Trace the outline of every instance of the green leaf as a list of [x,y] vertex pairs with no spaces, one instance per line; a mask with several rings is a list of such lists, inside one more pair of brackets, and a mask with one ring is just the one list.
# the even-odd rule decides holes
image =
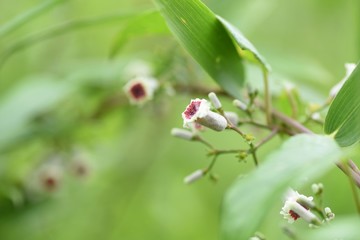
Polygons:
[[325,133],[330,134],[335,133],[335,138],[339,145],[344,147],[352,145],[360,140],[360,97],[359,93],[360,85],[360,68],[359,64],[358,64],[341,89],[335,98],[331,105],[325,120],[325,124],[324,129]]
[[30,47],[43,41],[80,29],[105,24],[118,23],[128,19],[133,16],[139,14],[138,9],[136,12],[132,11],[125,11],[117,14],[91,18],[75,20],[69,21],[52,27],[48,29],[43,30],[33,33],[18,40],[4,48],[0,55],[0,69],[12,55],[20,51]]
[[27,123],[38,114],[51,108],[70,93],[70,85],[67,83],[59,81],[53,81],[53,79],[47,78],[38,78],[31,80],[27,80],[22,84],[10,91],[8,95],[3,97],[0,101],[0,130],[1,134],[0,139],[0,150],[3,145],[8,145],[13,140],[24,134],[24,130]]
[[262,66],[262,68],[266,69],[268,71],[272,70],[270,66],[265,59],[257,50],[251,42],[242,34],[240,30],[235,27],[227,21],[221,17],[217,16],[218,20],[221,22],[228,32],[229,34],[235,42],[242,57],[252,62],[254,62]]
[[234,97],[241,98],[240,91],[241,87],[244,83],[244,69],[241,57],[238,54],[231,38],[221,22],[217,19],[216,15],[199,0],[184,1],[182,0],[154,0],[159,6],[162,14],[165,18],[170,29],[177,38],[181,44],[191,55],[223,89]]
[[256,231],[269,210],[279,201],[281,201],[281,197],[288,188],[298,184],[305,179],[310,180],[321,175],[332,166],[332,164],[342,156],[341,150],[333,139],[325,136],[303,134],[293,137],[288,140],[277,150],[270,155],[259,168],[247,176],[236,181],[234,185],[227,192],[222,206],[221,227],[221,233],[224,240],[232,240],[249,239]]
[[358,216],[352,216],[354,217],[340,218],[336,217],[336,219],[328,225],[326,225],[320,228],[310,232],[303,238],[300,239],[321,240],[337,239],[350,240],[356,240],[360,239],[360,233],[359,231],[360,221]]
[[112,48],[110,53],[110,57],[114,57],[129,40],[130,38],[135,37],[139,35],[143,35],[152,34],[150,35],[159,34],[168,34],[169,31],[164,20],[159,11],[150,10],[140,14],[140,15],[135,17],[128,22],[122,31],[120,31],[116,40]]

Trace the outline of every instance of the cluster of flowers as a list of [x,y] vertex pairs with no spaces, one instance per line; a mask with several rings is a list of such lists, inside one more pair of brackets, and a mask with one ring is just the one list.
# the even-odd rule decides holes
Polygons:
[[[286,219],[287,219],[289,223],[294,223],[297,219],[301,218],[310,224],[310,226],[319,226],[323,222],[328,222],[334,219],[335,215],[329,207],[325,207],[324,210],[317,206],[313,200],[313,197],[308,197],[304,195],[300,194],[296,191],[290,189],[287,194],[285,202],[280,213]],[[315,195],[320,195],[323,190],[323,186],[320,182],[320,184],[313,184],[312,189]],[[323,217],[322,221],[313,213],[315,212],[319,213]]]

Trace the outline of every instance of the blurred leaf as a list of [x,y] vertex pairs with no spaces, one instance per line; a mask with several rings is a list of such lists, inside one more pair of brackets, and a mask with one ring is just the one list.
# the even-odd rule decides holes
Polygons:
[[236,43],[238,47],[240,47],[239,51],[242,57],[252,62],[254,62],[260,65],[265,69],[269,71],[271,69],[270,65],[266,62],[265,58],[261,55],[249,40],[242,34],[240,30],[239,30],[227,21],[221,17],[217,15],[217,19],[222,23],[229,34]]
[[330,134],[335,132],[335,140],[343,147],[352,145],[353,144],[360,140],[360,97],[359,93],[360,85],[360,68],[359,64],[358,64],[341,89],[335,98],[331,105],[325,120],[325,124],[324,129],[325,133]]
[[120,31],[113,47],[110,53],[110,57],[114,57],[129,40],[130,38],[141,35],[152,34],[168,34],[169,31],[163,18],[160,13],[161,12],[155,11],[148,11],[141,14],[128,22],[122,31]]
[[191,55],[207,72],[222,88],[234,97],[241,98],[240,89],[244,82],[244,69],[241,58],[238,54],[232,40],[227,31],[222,24],[216,17],[214,13],[209,9],[199,0],[186,1],[180,0],[155,0],[159,5],[161,13],[163,14],[170,29],[182,45]]
[[0,133],[1,131],[0,140],[0,148],[5,144],[9,144],[10,141],[18,137],[22,134],[26,124],[34,117],[38,114],[51,108],[61,100],[69,93],[71,89],[67,82],[53,81],[53,79],[47,78],[40,79],[28,80],[11,91],[8,92],[8,95],[3,97],[0,101]]
[[0,38],[8,34],[13,31],[32,20],[33,19],[49,10],[58,4],[63,2],[66,0],[47,0],[32,8],[23,13],[16,16],[15,18],[0,26]]
[[135,15],[139,14],[139,11],[134,12],[122,12],[117,14],[104,16],[85,19],[78,20],[74,20],[52,27],[48,29],[37,32],[25,37],[18,40],[8,46],[1,52],[0,57],[0,68],[7,60],[7,59],[17,52],[48,39],[59,36],[63,34],[83,28],[97,25],[113,23],[117,23]]
[[353,217],[341,218],[336,217],[335,221],[331,222],[331,224],[322,227],[313,231],[311,231],[303,238],[301,239],[320,240],[338,239],[347,240],[356,240],[360,239],[360,233],[359,231],[360,221],[357,215]]
[[334,140],[326,136],[312,135],[304,135],[293,136],[282,145],[280,149],[269,155],[262,165],[248,176],[240,179],[228,190],[223,203],[221,222],[221,232],[224,240],[231,240],[248,239],[253,235],[260,225],[269,210],[281,199],[281,195],[291,186],[298,183],[305,178],[308,180],[318,177],[331,167],[332,163],[341,157],[341,151]]

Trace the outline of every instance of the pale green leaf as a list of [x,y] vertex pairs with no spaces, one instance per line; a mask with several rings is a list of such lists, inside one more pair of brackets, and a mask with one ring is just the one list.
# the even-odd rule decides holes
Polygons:
[[272,68],[270,66],[265,59],[258,51],[250,41],[242,34],[240,30],[235,27],[230,23],[221,17],[217,16],[218,20],[222,23],[239,48],[239,52],[243,58],[261,65],[262,67],[268,71]]
[[325,133],[330,134],[335,132],[335,138],[338,143],[342,146],[348,146],[353,144],[360,140],[360,96],[359,92],[360,86],[360,68],[358,64],[335,98],[331,105],[325,120],[325,124],[324,129]]
[[302,238],[300,239],[315,240],[326,240],[333,239],[352,240],[356,240],[360,239],[360,233],[359,228],[360,224],[360,220],[358,216],[352,216],[354,217],[340,218],[336,217],[331,223],[313,231],[311,231]]
[[[341,150],[333,139],[325,136],[313,135],[304,135],[306,134],[293,137],[286,141],[281,148],[270,154],[261,166],[249,175],[236,181],[226,194],[223,204],[221,220],[221,233],[224,240],[236,240],[249,239],[256,231],[262,222],[268,211],[274,206],[276,202],[281,201],[282,195],[288,188],[298,184],[305,179],[309,180],[318,177],[330,168],[334,162],[342,156]],[[279,220],[281,218],[279,213]]]
[[159,6],[162,14],[165,18],[170,29],[181,44],[190,54],[207,72],[222,88],[234,97],[241,98],[240,91],[241,87],[244,83],[244,69],[241,58],[237,52],[232,40],[227,31],[217,18],[216,15],[199,0],[186,1],[180,0],[154,0]]
[[1,38],[6,35],[19,28],[23,25],[29,22],[35,18],[49,10],[58,4],[64,2],[64,0],[46,0],[44,1],[38,5],[28,10],[23,13],[19,14],[13,19],[0,26],[0,38]]

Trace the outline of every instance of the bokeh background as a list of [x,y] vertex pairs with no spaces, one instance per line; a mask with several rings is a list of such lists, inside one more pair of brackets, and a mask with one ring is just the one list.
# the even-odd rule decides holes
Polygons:
[[[209,162],[205,146],[171,137],[170,128],[182,126],[181,113],[191,98],[200,97],[184,90],[175,94],[159,93],[154,100],[140,107],[129,105],[122,89],[132,73],[138,71],[146,63],[160,81],[185,85],[195,83],[210,87],[217,87],[177,43],[171,34],[161,31],[153,33],[142,25],[130,24],[133,17],[155,7],[152,1],[141,0],[105,1],[68,0],[57,3],[12,32],[0,36],[0,239],[8,240],[17,239],[122,239],[126,240],[149,239],[218,239],[220,207],[223,195],[235,178],[253,168],[252,162],[240,163],[232,156],[222,156],[215,168],[220,180],[216,183],[204,179],[190,186],[183,184],[183,178],[194,170],[205,167]],[[360,2],[355,0],[308,0],[296,1],[274,0],[210,0],[204,1],[212,10],[237,26],[255,45],[273,67],[272,82],[290,81],[297,85],[306,101],[321,104],[326,98],[330,88],[342,78],[345,72],[344,62],[357,62],[360,57]],[[335,168],[319,180],[325,184],[325,201],[337,216],[353,213],[355,209],[347,180],[339,170]],[[0,30],[9,21],[43,3],[39,0],[0,1]],[[285,223],[279,214],[282,203],[278,202],[260,230],[271,239],[283,239],[280,228]],[[237,147],[239,139],[231,133],[215,133],[207,131],[204,137],[221,148]],[[81,19],[86,24],[68,27],[48,38],[40,34]],[[44,189],[35,179],[44,172],[53,174],[54,178]],[[279,137],[260,150],[260,161],[281,142]],[[129,34],[115,56],[109,56],[120,37]],[[234,110],[229,100],[223,100],[228,110]],[[310,194],[310,182],[302,191]]]

